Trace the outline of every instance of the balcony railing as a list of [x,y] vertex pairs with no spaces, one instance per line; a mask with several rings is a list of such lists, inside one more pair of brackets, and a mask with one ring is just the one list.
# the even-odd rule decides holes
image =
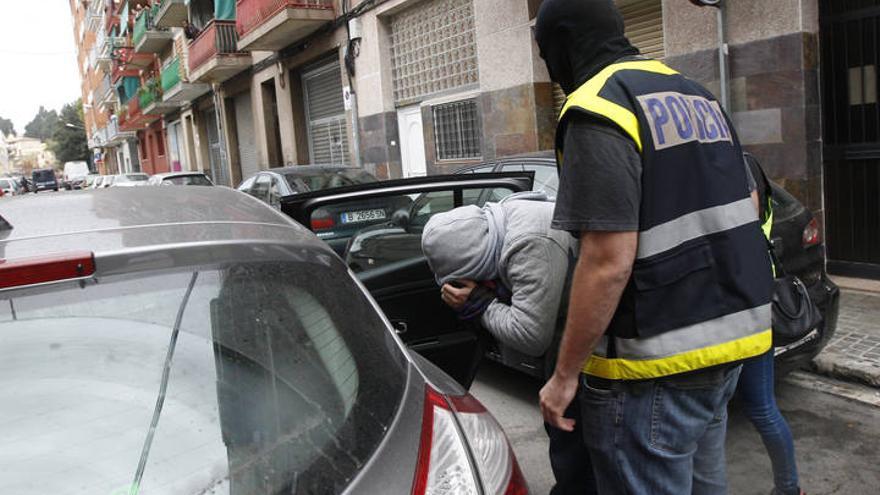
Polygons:
[[238,36],[243,37],[286,8],[333,10],[333,4],[332,0],[237,0],[236,15],[236,25]]
[[155,79],[149,79],[141,89],[139,93],[139,105],[141,109],[148,109],[153,104],[162,100],[161,90],[158,83]]
[[237,46],[238,36],[235,25],[235,21],[227,21],[214,19],[208,24],[198,38],[191,42],[189,49],[189,63],[190,71],[194,72],[201,66],[213,58],[219,55],[234,54],[243,53],[238,51]]
[[162,91],[166,93],[172,89],[181,82],[181,74],[180,72],[181,66],[179,57],[176,57],[165,67],[161,70],[161,85]]
[[137,17],[134,25],[132,39],[133,37],[133,45],[136,46],[142,41],[148,29],[149,25],[149,12],[145,10],[140,13]]

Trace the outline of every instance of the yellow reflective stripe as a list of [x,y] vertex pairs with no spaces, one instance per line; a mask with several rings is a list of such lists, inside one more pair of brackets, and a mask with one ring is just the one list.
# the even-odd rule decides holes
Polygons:
[[773,212],[771,203],[769,199],[766,201],[768,202],[767,209],[768,215],[766,220],[762,225],[762,229],[767,240],[771,240],[771,234],[773,219]]
[[772,331],[768,329],[762,332],[724,343],[691,351],[665,358],[647,360],[609,359],[594,354],[583,367],[583,372],[589,375],[615,380],[633,380],[657,378],[711,367],[760,355],[769,350],[772,345]]
[[604,116],[616,124],[634,140],[639,151],[643,151],[639,130],[638,120],[635,114],[626,108],[598,96],[598,94],[610,78],[617,72],[623,70],[637,70],[668,75],[678,74],[677,72],[657,60],[645,60],[643,61],[632,61],[613,64],[604,69],[568,96],[559,117],[561,119],[571,107],[580,108]]

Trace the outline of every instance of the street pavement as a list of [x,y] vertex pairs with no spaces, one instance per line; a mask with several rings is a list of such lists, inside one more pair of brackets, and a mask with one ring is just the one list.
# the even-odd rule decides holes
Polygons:
[[[875,495],[880,492],[880,454],[877,447],[880,442],[880,408],[813,389],[795,385],[786,380],[778,385],[777,399],[794,435],[803,488],[811,495]],[[547,455],[548,444],[537,403],[537,395],[541,385],[540,381],[493,363],[485,363],[470,391],[497,417],[507,433],[533,494],[547,494],[552,486],[553,480]],[[732,403],[727,445],[728,467],[731,495],[767,495],[772,487],[772,475],[769,461],[758,434],[742,414],[737,404]]]
[[876,387],[880,387],[880,293],[846,289],[841,292],[841,310],[835,335],[820,355],[815,359],[814,363],[818,372],[838,378],[857,381]]

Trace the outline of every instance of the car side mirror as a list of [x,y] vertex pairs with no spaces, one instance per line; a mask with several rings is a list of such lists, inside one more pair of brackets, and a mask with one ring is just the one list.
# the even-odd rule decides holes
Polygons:
[[405,228],[409,225],[410,221],[410,214],[408,209],[399,209],[393,213],[392,218],[392,223],[396,226],[403,228]]

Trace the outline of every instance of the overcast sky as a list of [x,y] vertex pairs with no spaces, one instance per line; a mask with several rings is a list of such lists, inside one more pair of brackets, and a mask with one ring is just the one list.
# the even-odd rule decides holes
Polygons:
[[68,0],[0,0],[0,88],[0,117],[12,119],[18,133],[23,133],[25,125],[35,116],[41,104],[49,109],[60,110],[63,105],[81,97],[80,76],[77,67],[73,29],[73,23]]

